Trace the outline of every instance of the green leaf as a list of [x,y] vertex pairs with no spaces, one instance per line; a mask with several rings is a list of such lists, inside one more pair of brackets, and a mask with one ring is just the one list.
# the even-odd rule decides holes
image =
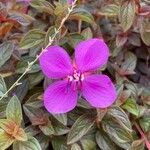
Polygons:
[[139,123],[140,121],[140,125],[145,132],[148,132],[150,129],[150,115],[149,114],[145,114],[141,119],[140,117]]
[[55,118],[51,118],[51,122],[54,129],[54,135],[63,135],[69,132],[69,128],[66,126],[65,126],[56,119]]
[[22,49],[26,49],[31,48],[38,45],[42,44],[44,42],[45,32],[42,31],[38,29],[35,29],[31,30],[21,39],[20,44],[20,48]]
[[114,141],[113,143],[108,136],[109,135],[105,135],[107,134],[101,130],[99,130],[98,132],[97,130],[96,136],[96,140],[99,147],[103,150],[116,150],[117,148],[115,144],[114,145]]
[[122,109],[123,108],[132,114],[138,117],[140,112],[139,109],[138,105],[137,105],[135,100],[130,98],[131,99],[129,99],[122,105]]
[[16,89],[15,93],[18,98],[20,101],[21,102],[22,102],[28,92],[29,88],[29,85],[27,80],[25,79],[26,80],[22,80],[20,85],[16,87]]
[[54,7],[50,4],[52,3],[47,2],[49,1],[41,0],[36,1],[38,0],[32,0],[30,3],[31,6],[41,12],[45,12],[49,14],[53,14],[54,10]]
[[30,97],[26,102],[24,105],[28,107],[28,106],[34,108],[38,109],[39,108],[43,107],[43,102],[41,100],[42,93],[37,91],[36,92],[34,95],[33,93],[31,97],[30,95]]
[[66,141],[65,137],[58,136],[60,137],[54,137],[52,140],[52,146],[54,150],[69,150],[69,149],[66,144]]
[[78,8],[80,7],[76,8],[75,8],[71,14],[69,18],[70,19],[80,20],[93,24],[94,23],[94,19],[92,15],[85,9],[83,8]]
[[57,2],[56,1],[56,5],[55,3],[56,7],[54,11],[54,13],[57,17],[61,17],[59,16],[64,17],[65,13],[69,12],[67,11],[68,5],[62,5],[61,3]]
[[30,120],[33,126],[34,125],[42,125],[46,124],[48,120],[47,116],[43,110],[39,108],[33,107],[28,105],[24,105],[23,108],[25,113],[28,117]]
[[76,143],[72,145],[71,150],[81,150],[81,147]]
[[129,119],[126,113],[119,107],[113,107],[109,109],[107,115],[111,115],[109,116],[114,118],[112,119],[114,119],[122,126],[127,130],[131,132],[132,132],[132,127]]
[[73,125],[74,126],[72,126],[67,138],[67,143],[70,144],[71,144],[79,140],[92,128],[94,124],[94,120],[90,118],[90,117],[86,115],[83,115],[79,117]]
[[7,98],[3,98],[0,102],[0,115],[1,113],[0,118],[5,118],[6,116],[6,112],[5,114],[6,109],[9,99]]
[[150,26],[149,22],[142,22],[140,29],[140,31],[141,37],[144,43],[148,46],[150,46]]
[[119,19],[121,23],[121,26],[123,29],[125,33],[132,25],[134,21],[135,17],[135,13],[136,9],[135,6],[135,2],[133,1],[125,1],[125,2],[123,1],[120,7],[119,14]]
[[36,137],[36,138],[39,142],[41,146],[41,149],[44,150],[48,150],[49,144],[51,142],[51,138],[48,137],[50,136],[46,136],[41,133],[42,134],[38,134]]
[[0,67],[2,67],[5,63],[8,59],[9,61],[10,56],[11,57],[14,47],[14,43],[9,41],[8,42],[4,42],[4,43],[0,45]]
[[80,42],[84,40],[85,40],[84,36],[80,34],[76,33],[72,33],[74,34],[70,34],[68,37],[68,43],[73,47],[74,47]]
[[91,39],[93,36],[93,34],[90,28],[89,27],[85,29],[81,32],[82,37],[83,35],[85,39]]
[[123,73],[123,75],[126,75],[135,74],[134,70],[136,66],[137,62],[137,58],[136,55],[135,55],[131,52],[129,51],[125,53],[125,61],[122,63],[121,68],[121,69]]
[[126,42],[128,38],[127,35],[119,34],[121,35],[118,34],[116,38],[116,43],[117,47],[119,47],[123,46]]
[[[25,71],[28,66],[28,63],[32,63],[30,62],[34,61],[35,58],[33,57],[23,57],[21,61],[19,61],[17,65],[17,69],[16,72],[20,74],[21,74]],[[38,63],[34,63],[31,68],[28,72],[29,73],[35,73],[41,70],[40,69],[40,68]]]
[[17,97],[18,96],[13,96],[10,100],[7,106],[6,111],[6,115],[7,119],[11,120],[19,124],[20,126],[22,119],[22,110],[20,102]]
[[66,113],[64,114],[52,114],[53,116],[54,117],[60,122],[64,125],[66,126],[67,124],[67,114]]
[[131,148],[128,149],[131,150],[145,150],[144,146],[145,148],[144,144],[145,146],[143,139],[139,139],[141,140],[137,140],[133,142]]
[[48,136],[52,135],[53,133],[54,135],[54,131],[55,132],[53,127],[50,121],[48,119],[48,122],[44,125],[39,125],[39,127],[44,134]]
[[96,143],[93,141],[89,139],[84,139],[82,140],[81,141],[81,145],[82,143],[83,150],[96,150]]
[[0,148],[1,150],[5,150],[9,147],[11,146],[15,139],[12,137],[11,137],[7,134],[6,133],[4,130],[0,129]]
[[100,12],[100,14],[107,16],[114,16],[118,15],[119,11],[119,6],[118,6],[115,4],[112,4],[108,5],[102,8]]
[[[44,76],[42,72],[38,72],[30,74],[29,74],[28,78],[29,82],[29,88],[31,89],[38,84],[44,79]],[[30,73],[32,70],[31,68],[31,70]],[[38,67],[38,66],[37,65],[37,67]]]
[[42,150],[40,145],[37,139],[33,137],[29,136],[27,141],[22,142],[20,141],[15,141],[13,145],[13,150]]
[[[0,97],[1,97],[7,92],[7,88],[4,80],[0,74]],[[7,98],[7,95],[6,96]]]
[[108,119],[104,121],[104,120],[103,118],[102,125],[102,126],[105,132],[109,135],[110,139],[114,142],[119,146],[122,148],[127,149],[131,146],[131,143],[133,139],[132,138],[132,132],[128,130],[122,126],[116,121],[110,118],[108,118]]
[[35,22],[35,19],[30,16],[26,14],[15,12],[11,12],[10,14],[10,18],[15,20],[21,24],[21,25],[26,26],[30,25],[34,20]]
[[[48,45],[49,41],[49,38],[54,36],[55,31],[56,27],[55,26],[51,26],[47,31],[46,33],[45,40],[45,45]],[[56,38],[58,36],[57,34]]]

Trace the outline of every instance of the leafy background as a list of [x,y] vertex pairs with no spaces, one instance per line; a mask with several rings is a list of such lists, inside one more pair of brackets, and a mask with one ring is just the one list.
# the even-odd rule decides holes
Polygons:
[[[69,54],[72,55],[74,51],[74,46],[80,41],[94,37],[103,38],[110,48],[110,56],[108,64],[101,71],[109,75],[115,84],[118,95],[116,102],[112,107],[105,109],[93,109],[81,97],[78,101],[78,106],[72,111],[66,114],[54,115],[49,113],[44,109],[42,99],[43,92],[45,87],[52,82],[44,77],[40,69],[38,62],[34,63],[23,77],[5,97],[0,100],[0,150],[10,149],[17,150],[46,150],[50,149],[57,150],[127,150],[150,150],[150,6],[150,0],[78,0],[76,6],[56,37],[53,43],[60,45],[67,49]],[[22,75],[28,66],[48,43],[50,38],[54,35],[55,31],[59,26],[62,20],[67,13],[68,7],[67,0],[61,0],[57,1],[51,0],[31,0],[30,3],[24,2],[17,2],[14,0],[0,0],[0,97],[2,97],[16,80]]]

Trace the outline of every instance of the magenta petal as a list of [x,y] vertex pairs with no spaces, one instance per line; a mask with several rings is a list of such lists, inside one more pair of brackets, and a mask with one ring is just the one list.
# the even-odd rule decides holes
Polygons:
[[94,38],[95,39],[91,39],[81,42],[76,46],[75,51],[75,56],[76,62],[78,69],[84,72],[85,71],[89,71],[94,70],[98,68],[103,66],[107,62],[109,54],[109,50],[107,46],[103,40]]
[[104,75],[93,75],[86,77],[83,82],[82,87],[82,92],[83,96],[93,107],[100,108],[105,108],[111,105],[112,105],[116,98],[116,90],[112,82],[108,76]]
[[47,77],[55,79],[65,77],[71,73],[72,73],[72,66],[70,58],[66,51],[62,48],[58,46],[49,46],[45,52],[41,55],[39,59],[41,68],[43,72]]
[[59,81],[50,85],[46,90],[44,94],[44,105],[46,108],[48,112],[56,114],[63,113],[65,113],[71,110],[76,106],[77,100],[77,92],[74,88],[73,84],[69,85],[68,86],[68,81]]

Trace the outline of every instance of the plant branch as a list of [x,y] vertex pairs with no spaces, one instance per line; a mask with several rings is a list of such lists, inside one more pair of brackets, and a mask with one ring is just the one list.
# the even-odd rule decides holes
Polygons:
[[24,77],[26,73],[30,71],[33,65],[46,50],[54,41],[58,33],[59,33],[65,22],[69,17],[74,8],[75,8],[77,0],[74,0],[74,1],[68,9],[68,13],[66,15],[62,20],[59,27],[57,28],[55,28],[55,32],[52,37],[49,37],[49,42],[47,46],[43,49],[42,50],[40,54],[38,55],[37,56],[33,61],[29,63],[28,61],[28,66],[21,76],[17,79],[13,85],[6,91],[0,99],[1,100],[8,95],[9,92],[15,87],[21,84],[21,83],[18,82]]
[[141,135],[141,136],[145,143],[148,149],[149,150],[150,150],[150,143],[142,130],[139,125],[135,122],[134,124],[138,131]]

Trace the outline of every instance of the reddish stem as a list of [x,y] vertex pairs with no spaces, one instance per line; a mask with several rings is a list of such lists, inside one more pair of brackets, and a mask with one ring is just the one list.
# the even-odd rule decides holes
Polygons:
[[144,133],[140,127],[136,122],[135,125],[135,126],[140,134],[141,134],[142,139],[144,140],[146,145],[148,149],[149,150],[150,150],[150,143]]

